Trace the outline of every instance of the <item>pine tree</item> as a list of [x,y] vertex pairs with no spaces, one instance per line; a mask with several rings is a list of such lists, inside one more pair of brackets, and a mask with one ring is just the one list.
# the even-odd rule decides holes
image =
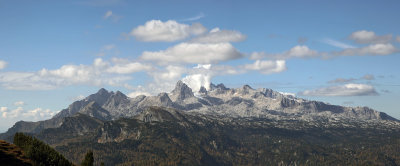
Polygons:
[[94,162],[93,153],[90,149],[86,154],[84,159],[81,164],[81,166],[93,166]]

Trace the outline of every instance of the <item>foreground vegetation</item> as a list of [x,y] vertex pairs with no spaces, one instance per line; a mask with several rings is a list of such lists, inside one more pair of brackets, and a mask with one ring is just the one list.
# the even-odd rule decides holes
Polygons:
[[400,165],[400,132],[387,131],[373,128],[356,128],[352,127],[344,128],[309,128],[298,130],[268,126],[252,126],[253,122],[243,125],[222,125],[210,122],[206,127],[193,124],[189,126],[183,126],[176,122],[139,123],[132,119],[124,119],[115,124],[117,128],[123,128],[122,124],[133,124],[127,128],[135,128],[141,132],[140,137],[125,139],[121,141],[113,141],[105,143],[98,143],[99,136],[95,133],[83,140],[69,142],[56,147],[57,150],[73,161],[78,162],[84,153],[92,149],[95,155],[95,161],[105,161],[105,165],[322,165]]
[[42,166],[56,165],[59,166],[70,166],[74,165],[55,150],[48,145],[41,141],[33,137],[26,135],[22,133],[17,133],[14,135],[14,139],[13,143],[17,146],[21,148],[29,159],[32,160],[33,165]]
[[[205,116],[198,116],[182,114],[168,114],[168,112],[159,112],[153,111],[153,117],[159,118],[145,122],[139,119],[127,118],[100,123],[87,119],[91,117],[82,115],[73,117],[59,128],[47,129],[34,135],[37,139],[18,132],[14,137],[14,143],[26,152],[26,156],[36,165],[72,165],[72,163],[84,165],[400,165],[400,132],[397,122],[374,123],[365,121],[338,121],[334,122],[321,120],[312,121],[280,120],[233,118],[212,118]],[[46,142],[55,147],[56,151],[41,141]],[[78,120],[80,122],[79,126],[75,125]],[[95,129],[83,130],[90,127]]]

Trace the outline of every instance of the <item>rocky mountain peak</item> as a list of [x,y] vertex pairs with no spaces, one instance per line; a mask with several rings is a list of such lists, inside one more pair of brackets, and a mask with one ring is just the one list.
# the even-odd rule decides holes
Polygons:
[[162,104],[166,105],[170,105],[171,102],[172,104],[172,102],[167,93],[160,93],[158,96],[159,99]]
[[102,120],[110,120],[111,118],[111,116],[108,111],[104,109],[96,103],[97,102],[92,101],[79,111],[79,113],[80,113],[91,116],[92,117]]
[[253,88],[246,84],[247,85],[245,85],[241,88],[247,90],[253,89]]
[[205,87],[203,86],[201,86],[199,92],[201,94],[205,94],[206,96],[207,92],[207,91]]
[[187,98],[194,97],[194,95],[191,88],[186,85],[186,84],[181,81],[178,81],[176,85],[174,91],[173,89],[172,93],[175,99],[176,100],[180,101],[185,99]]
[[117,91],[114,95],[116,98],[121,99],[127,99],[127,96],[121,92],[119,91]]
[[229,90],[229,88],[225,88],[227,87],[225,85],[221,83],[217,85],[216,85],[212,83],[210,85],[210,89],[213,90]]
[[94,101],[100,105],[103,105],[108,99],[112,94],[113,96],[113,92],[110,92],[103,88],[102,88],[96,93],[91,95],[86,98],[89,101]]
[[105,94],[109,93],[105,88],[101,88],[101,90],[100,88],[96,94]]

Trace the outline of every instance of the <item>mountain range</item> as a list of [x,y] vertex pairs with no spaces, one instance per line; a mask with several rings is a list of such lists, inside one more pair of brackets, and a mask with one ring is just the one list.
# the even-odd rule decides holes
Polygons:
[[[33,135],[51,145],[70,160],[78,162],[87,150],[93,149],[99,161],[104,161],[110,165],[122,164],[131,165],[158,165],[162,163],[168,165],[237,165],[233,163],[252,163],[256,165],[264,163],[276,164],[281,162],[285,165],[325,161],[318,157],[331,156],[327,161],[339,164],[345,164],[333,156],[329,148],[345,153],[342,148],[352,147],[355,154],[359,153],[364,148],[371,148],[391,146],[395,151],[400,150],[400,121],[386,114],[367,107],[346,107],[328,104],[323,102],[306,100],[264,88],[254,89],[247,85],[239,88],[228,88],[221,84],[216,85],[211,84],[209,90],[203,87],[196,93],[182,81],[178,81],[174,89],[169,93],[161,93],[156,96],[147,96],[141,95],[134,98],[130,98],[120,92],[110,92],[102,88],[98,92],[78,101],[73,102],[68,108],[62,110],[51,119],[37,122],[19,121],[5,133],[0,134],[0,139],[10,140],[16,132],[23,132]],[[386,164],[392,161],[396,164],[400,159],[389,155],[393,151],[386,152],[377,151],[376,155],[390,156],[375,161]],[[270,161],[270,157],[281,153],[260,148],[261,145],[280,151],[288,147],[284,155]],[[382,141],[381,135],[389,133],[393,142]],[[381,141],[377,144],[370,144],[370,141]],[[359,157],[369,158],[361,152]],[[311,155],[310,149],[319,153]],[[357,148],[354,148],[354,143],[357,139]],[[288,144],[277,145],[283,141]],[[297,156],[298,152],[306,156]],[[376,154],[372,149],[370,154]],[[360,164],[358,161],[351,162]]]

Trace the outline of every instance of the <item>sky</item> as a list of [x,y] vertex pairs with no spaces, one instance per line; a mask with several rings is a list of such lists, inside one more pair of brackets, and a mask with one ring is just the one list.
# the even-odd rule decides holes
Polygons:
[[0,132],[4,132],[19,120],[36,121],[50,118],[73,102],[96,92],[103,87],[111,91],[120,91],[132,97],[142,94],[147,95],[156,95],[161,92],[170,92],[178,80],[184,80],[195,92],[202,86],[209,88],[210,83],[222,83],[231,88],[236,88],[247,84],[254,88],[268,88],[284,93],[288,93],[304,99],[321,101],[332,104],[347,106],[367,106],[400,119],[400,111],[397,106],[400,98],[400,42],[399,1],[378,1],[374,0],[354,1],[338,1],[319,0],[289,1],[175,1],[80,0],[62,1],[0,0]]

